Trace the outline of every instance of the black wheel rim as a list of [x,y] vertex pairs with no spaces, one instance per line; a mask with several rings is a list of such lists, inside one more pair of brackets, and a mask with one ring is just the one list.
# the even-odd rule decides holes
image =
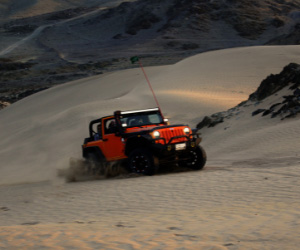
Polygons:
[[189,165],[194,166],[195,166],[198,160],[198,156],[196,152],[195,151],[191,151],[189,152],[190,158]]
[[140,173],[145,173],[148,168],[149,168],[150,164],[148,157],[144,154],[140,153],[135,155],[132,157],[131,164],[131,168],[133,172]]

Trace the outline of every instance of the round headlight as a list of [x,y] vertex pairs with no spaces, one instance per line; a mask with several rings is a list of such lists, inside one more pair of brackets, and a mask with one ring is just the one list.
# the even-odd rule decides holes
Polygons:
[[154,131],[153,134],[154,138],[159,138],[160,137],[160,133],[158,131]]
[[190,129],[187,127],[185,127],[183,131],[184,131],[184,133],[188,135],[190,133]]

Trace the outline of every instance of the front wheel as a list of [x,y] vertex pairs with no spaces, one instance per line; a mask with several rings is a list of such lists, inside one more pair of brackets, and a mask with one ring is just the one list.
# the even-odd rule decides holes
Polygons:
[[147,175],[154,175],[158,167],[157,160],[155,156],[154,156],[152,152],[145,148],[139,148],[134,150],[130,153],[130,154],[128,158],[128,163],[130,171],[134,173],[142,174]]
[[179,164],[179,165],[190,168],[194,170],[200,170],[204,168],[207,158],[205,150],[199,145],[193,150],[189,150],[187,153],[186,157],[184,157],[185,159],[180,161]]

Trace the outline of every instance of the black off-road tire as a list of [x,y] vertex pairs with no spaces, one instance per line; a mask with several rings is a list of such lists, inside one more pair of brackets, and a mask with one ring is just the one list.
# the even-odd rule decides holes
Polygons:
[[188,160],[180,162],[179,165],[195,170],[200,170],[204,168],[207,158],[207,156],[205,151],[199,144],[194,150],[190,150],[188,153]]
[[154,175],[156,172],[158,168],[157,158],[153,155],[153,153],[146,148],[137,148],[132,151],[129,155],[128,160],[128,166],[130,171],[134,173],[146,175]]
[[87,165],[87,171],[88,173],[93,175],[98,174],[103,174],[104,170],[105,163],[104,160],[99,158],[95,153],[91,152],[89,153],[88,153],[86,157]]

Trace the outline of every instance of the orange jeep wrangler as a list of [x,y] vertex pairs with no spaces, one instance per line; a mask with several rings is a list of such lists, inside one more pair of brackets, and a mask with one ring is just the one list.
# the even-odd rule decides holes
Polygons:
[[89,125],[89,137],[85,139],[82,147],[83,157],[89,161],[99,163],[104,161],[109,162],[122,160],[126,160],[126,164],[130,172],[138,173],[148,175],[153,175],[157,171],[159,166],[170,163],[175,163],[181,166],[190,168],[195,170],[199,170],[203,168],[206,162],[206,154],[203,148],[198,144],[202,141],[198,133],[192,131],[190,127],[186,125],[168,125],[167,119],[164,120],[159,108],[150,109],[131,111],[117,111],[111,116],[104,117],[91,121]]

